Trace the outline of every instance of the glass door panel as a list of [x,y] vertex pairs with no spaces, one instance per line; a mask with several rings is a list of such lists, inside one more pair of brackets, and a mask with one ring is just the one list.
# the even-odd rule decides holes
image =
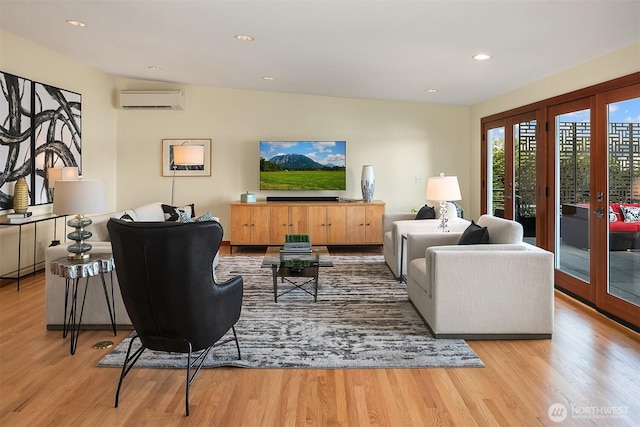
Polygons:
[[609,210],[608,214],[609,274],[607,293],[639,307],[640,305],[640,97],[607,104],[607,134]]
[[586,284],[590,284],[590,220],[590,160],[591,136],[590,109],[582,109],[555,115],[555,143],[556,175],[555,190],[557,206],[555,222],[556,268]]
[[513,127],[514,149],[514,169],[515,219],[522,224],[524,231],[524,240],[531,244],[536,245],[536,171],[536,151],[537,147],[536,138],[536,120],[517,122]]
[[487,213],[504,218],[505,210],[505,142],[505,127],[497,127],[488,130],[487,134],[488,146],[488,174],[487,181],[489,186],[487,193]]

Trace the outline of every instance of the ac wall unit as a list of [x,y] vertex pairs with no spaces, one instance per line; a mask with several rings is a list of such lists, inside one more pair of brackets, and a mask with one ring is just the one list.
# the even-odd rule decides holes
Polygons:
[[161,109],[184,110],[184,90],[150,91],[138,91],[124,90],[119,92],[119,107],[125,109]]

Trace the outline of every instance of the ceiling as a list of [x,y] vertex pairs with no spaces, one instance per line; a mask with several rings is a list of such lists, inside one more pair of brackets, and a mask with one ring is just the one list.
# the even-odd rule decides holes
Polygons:
[[[636,0],[490,0],[344,0],[232,1],[158,0],[45,0],[0,0],[0,28],[114,76],[189,84],[330,96],[459,105],[473,105],[640,41],[640,1]],[[471,59],[478,52],[490,53],[494,59],[482,62]],[[87,24],[83,29],[69,25],[65,20],[77,20]],[[253,41],[238,41],[235,35],[252,35]],[[438,89],[437,93],[427,93],[425,89]]]

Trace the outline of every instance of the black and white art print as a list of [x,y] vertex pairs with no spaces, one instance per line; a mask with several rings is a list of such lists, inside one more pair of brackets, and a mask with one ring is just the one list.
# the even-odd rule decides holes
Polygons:
[[16,180],[22,176],[26,179],[29,190],[29,206],[52,203],[52,196],[46,176],[49,167],[77,166],[81,171],[81,95],[76,93],[40,83],[7,73],[0,72],[0,86],[2,93],[0,100],[0,210],[12,209],[13,203],[13,191]]

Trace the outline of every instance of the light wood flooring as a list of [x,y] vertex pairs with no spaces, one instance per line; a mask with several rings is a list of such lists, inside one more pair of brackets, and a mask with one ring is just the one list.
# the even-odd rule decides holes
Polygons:
[[[470,345],[485,364],[486,368],[444,369],[365,369],[329,370],[220,368],[202,370],[191,387],[191,416],[184,417],[184,372],[180,370],[136,369],[126,379],[121,395],[120,408],[113,406],[119,369],[95,367],[97,363],[109,350],[92,349],[93,343],[104,340],[121,341],[129,333],[121,330],[115,338],[106,331],[81,331],[76,355],[69,355],[69,339],[63,340],[60,331],[47,331],[44,324],[44,273],[25,278],[18,293],[13,285],[0,288],[0,426],[226,426],[469,426],[640,425],[640,336],[556,291],[555,333],[552,340],[510,341],[470,341]],[[549,416],[549,408],[559,402],[568,411],[563,423],[555,423]],[[260,251],[234,251],[234,255],[259,255]],[[223,255],[229,256],[228,246]]]

